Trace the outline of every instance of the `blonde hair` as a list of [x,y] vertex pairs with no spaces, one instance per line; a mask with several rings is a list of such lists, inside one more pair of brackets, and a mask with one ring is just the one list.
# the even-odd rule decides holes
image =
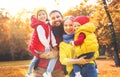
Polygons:
[[74,20],[74,16],[66,16],[65,18],[64,16],[63,23],[67,20],[69,19],[69,20],[73,21]]
[[38,17],[38,13],[41,11],[44,11],[48,17],[47,12],[45,7],[41,7],[39,8],[35,8],[33,14],[34,16],[35,14],[36,19]]

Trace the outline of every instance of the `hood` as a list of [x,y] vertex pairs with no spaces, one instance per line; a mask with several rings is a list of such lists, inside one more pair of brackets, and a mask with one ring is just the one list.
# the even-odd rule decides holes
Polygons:
[[31,17],[31,21],[30,26],[33,28],[35,28],[39,25],[41,25],[46,24],[44,22],[40,21],[37,19],[36,18],[33,14]]
[[83,31],[88,32],[95,32],[96,28],[93,23],[89,22],[87,23],[82,26],[81,26],[78,28],[79,30],[85,32]]

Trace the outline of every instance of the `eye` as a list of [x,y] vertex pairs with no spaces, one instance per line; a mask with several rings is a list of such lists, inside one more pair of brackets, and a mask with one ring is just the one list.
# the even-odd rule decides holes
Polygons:
[[41,16],[41,14],[38,14],[38,16]]
[[76,25],[73,26],[76,27]]
[[52,20],[55,20],[55,17],[53,17]]
[[65,27],[68,25],[64,24]]
[[57,16],[58,19],[60,16]]
[[77,25],[80,26],[82,25]]
[[70,24],[71,27],[74,25]]

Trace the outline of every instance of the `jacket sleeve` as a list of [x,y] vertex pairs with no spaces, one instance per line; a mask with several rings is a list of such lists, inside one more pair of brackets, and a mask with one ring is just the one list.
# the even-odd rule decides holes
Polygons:
[[61,64],[66,65],[67,65],[67,61],[68,61],[67,55],[65,53],[65,48],[63,44],[63,42],[61,42],[59,46],[60,50],[59,48],[60,51],[59,52],[60,60]]
[[51,33],[51,38],[50,36],[52,43],[53,48],[55,46],[57,46],[57,43],[54,35],[53,34],[52,30]]
[[45,31],[42,26],[39,25],[37,28],[38,35],[39,39],[43,45],[47,48],[49,48],[49,43],[47,39],[46,38]]
[[35,52],[36,51],[31,51],[32,54],[38,58],[41,58],[38,56],[40,55]]
[[74,45],[76,46],[80,45],[84,42],[85,36],[85,34],[84,33],[80,33],[77,40],[74,41]]

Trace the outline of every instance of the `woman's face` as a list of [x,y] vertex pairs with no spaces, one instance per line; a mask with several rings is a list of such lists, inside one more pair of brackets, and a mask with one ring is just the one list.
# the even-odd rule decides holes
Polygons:
[[62,24],[62,20],[63,20],[61,15],[57,12],[55,12],[51,14],[50,17],[51,24],[54,26],[60,26]]
[[73,21],[69,19],[68,19],[64,21],[64,30],[66,34],[71,34],[74,30]]
[[38,15],[37,19],[38,17],[38,20],[45,22],[47,18],[47,15],[45,11],[39,11],[37,17]]

